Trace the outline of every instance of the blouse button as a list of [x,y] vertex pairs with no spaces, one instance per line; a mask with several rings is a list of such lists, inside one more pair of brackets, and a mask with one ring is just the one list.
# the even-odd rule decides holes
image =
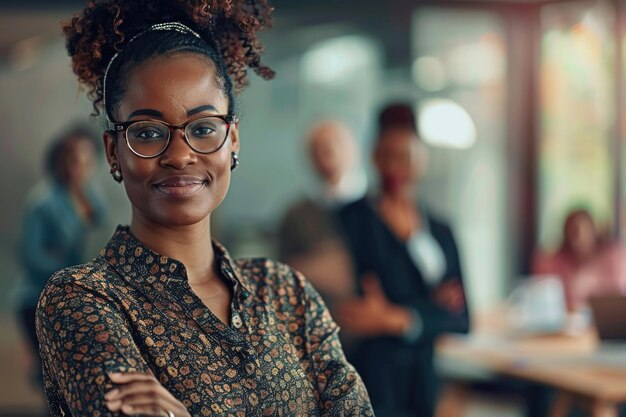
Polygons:
[[242,320],[239,314],[235,313],[234,313],[232,317],[232,323],[235,328],[241,328],[243,324]]

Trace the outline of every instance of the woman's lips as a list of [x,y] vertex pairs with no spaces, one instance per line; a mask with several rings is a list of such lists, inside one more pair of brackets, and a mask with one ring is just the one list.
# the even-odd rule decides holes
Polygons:
[[186,197],[194,195],[203,189],[207,182],[206,180],[197,177],[179,176],[174,177],[170,177],[159,181],[153,184],[153,187],[159,192],[168,196],[177,197]]
[[389,192],[393,192],[397,191],[405,185],[408,181],[403,178],[399,176],[384,176],[383,179],[383,189]]

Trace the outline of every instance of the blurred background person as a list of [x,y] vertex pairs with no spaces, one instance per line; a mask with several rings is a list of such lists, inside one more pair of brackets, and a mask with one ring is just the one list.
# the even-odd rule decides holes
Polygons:
[[379,119],[379,131],[373,157],[380,182],[380,190],[377,195],[365,198],[345,207],[341,212],[342,223],[353,255],[362,294],[361,298],[343,302],[339,309],[338,320],[344,331],[364,337],[352,360],[364,379],[378,416],[433,416],[436,405],[437,383],[434,367],[434,342],[436,337],[445,332],[468,332],[469,321],[463,286],[463,273],[455,239],[449,226],[431,214],[420,202],[418,195],[418,185],[426,170],[426,151],[417,134],[414,115],[410,106],[403,104],[392,104],[381,111]]
[[35,311],[40,294],[50,276],[60,269],[84,262],[87,236],[97,226],[103,223],[105,215],[105,204],[102,196],[92,188],[89,182],[96,164],[96,137],[88,126],[80,124],[75,124],[66,129],[53,140],[45,156],[45,171],[48,177],[32,189],[26,202],[21,245],[19,249],[24,272],[23,279],[18,282],[17,291],[18,317],[22,328],[31,346],[34,357],[32,375],[33,383],[41,384],[41,375],[37,336],[35,332]]
[[562,282],[568,311],[573,312],[585,307],[588,299],[593,296],[617,294],[623,294],[626,290],[626,252],[623,245],[618,241],[605,238],[598,230],[591,214],[586,209],[577,209],[572,211],[567,215],[563,225],[562,240],[560,246],[556,252],[538,251],[533,259],[533,273],[537,275],[550,275],[557,276]]
[[336,120],[321,120],[311,128],[307,138],[307,152],[317,180],[308,194],[288,209],[279,226],[279,256],[281,260],[305,274],[330,306],[335,299],[351,295],[354,287],[353,270],[349,253],[346,249],[336,216],[340,208],[363,197],[366,191],[367,183],[365,175],[360,168],[358,147],[353,133],[342,123]]

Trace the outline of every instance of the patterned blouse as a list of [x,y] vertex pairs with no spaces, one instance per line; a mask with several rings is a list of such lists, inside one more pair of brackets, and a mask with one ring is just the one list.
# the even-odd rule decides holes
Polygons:
[[96,259],[86,264],[61,270],[51,278],[40,299],[37,314],[37,329],[43,363],[45,389],[52,416],[117,416],[106,408],[104,394],[113,387],[107,373],[129,371],[152,372],[166,389],[182,402],[193,416],[374,416],[367,393],[358,374],[346,360],[338,339],[338,329],[319,296],[301,274],[280,263],[264,259],[232,260],[221,245],[213,243],[221,274],[232,289],[231,326],[225,325],[197,297],[187,282],[185,268],[181,262],[154,253],[135,238],[126,227],[119,227],[109,243]]

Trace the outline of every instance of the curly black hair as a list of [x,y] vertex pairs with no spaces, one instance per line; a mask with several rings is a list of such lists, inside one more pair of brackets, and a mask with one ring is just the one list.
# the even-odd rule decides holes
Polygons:
[[[234,112],[234,93],[240,92],[248,83],[247,70],[251,69],[264,79],[271,79],[275,73],[261,62],[263,47],[256,33],[271,25],[271,8],[266,0],[170,0],[166,1],[140,0],[92,0],[84,10],[72,18],[63,28],[66,38],[67,49],[72,59],[72,67],[80,82],[86,86],[94,107],[94,114],[98,115],[102,106],[103,96],[106,93],[106,114],[112,115],[126,87],[127,76],[132,68],[155,56],[180,52],[195,52],[208,57],[215,65],[216,74],[224,92],[229,100],[229,113]],[[156,23],[181,22],[200,34],[201,38],[176,31],[155,31],[146,33],[129,44],[130,39]],[[107,73],[107,91],[103,92],[103,80],[107,66],[116,53],[120,53]]]

